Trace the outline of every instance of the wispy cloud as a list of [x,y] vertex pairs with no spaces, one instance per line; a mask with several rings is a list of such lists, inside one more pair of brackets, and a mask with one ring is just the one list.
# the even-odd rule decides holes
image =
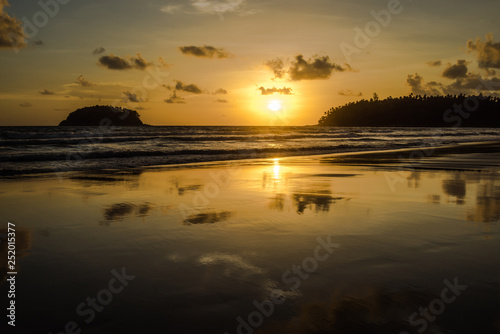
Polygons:
[[57,94],[53,91],[49,91],[51,90],[43,89],[45,90],[39,91],[39,94],[44,95],[53,95]]
[[137,94],[133,93],[130,92],[130,91],[126,91],[122,93],[122,99],[124,103],[129,102],[137,103],[142,102],[144,102],[144,99],[138,97]]
[[92,54],[97,55],[104,53],[106,51],[105,48],[101,47],[99,47],[95,49],[92,52]]
[[259,10],[248,8],[245,0],[192,0],[188,3],[183,3],[169,4],[160,8],[160,11],[170,15],[182,13],[190,15],[211,14],[217,14],[221,20],[224,20],[224,15],[227,14],[232,13],[236,15],[243,16],[253,15],[259,13]]
[[175,91],[174,91],[170,98],[166,99],[165,102],[169,104],[182,104],[186,103],[184,98],[180,97],[177,96]]
[[271,88],[267,88],[267,89],[261,86],[257,89],[261,91],[261,95],[270,95],[274,94],[289,95],[293,95],[292,90],[293,89],[288,87],[278,88],[275,87]]
[[338,94],[342,96],[354,96],[358,97],[363,96],[362,92],[356,93],[349,89],[345,89],[347,90],[342,90],[338,91]]
[[436,60],[432,61],[428,61],[426,64],[431,67],[438,67],[442,65],[442,61],[440,60]]
[[274,77],[279,79],[282,78],[286,75],[286,71],[284,69],[284,63],[283,59],[279,58],[275,58],[264,63],[269,69],[273,71]]
[[218,95],[227,95],[228,93],[228,91],[222,88],[220,88],[216,90],[213,94]]
[[183,46],[178,48],[182,53],[186,55],[190,55],[198,57],[213,58],[215,57],[220,59],[224,58],[228,58],[232,55],[224,50],[224,49],[206,45],[201,47],[197,46]]
[[85,79],[83,75],[80,75],[76,80],[75,82],[83,87],[90,87],[95,85],[96,84],[92,83]]
[[122,57],[113,55],[113,54],[102,56],[99,59],[98,64],[109,69],[114,70],[126,70],[133,69],[144,70],[154,64],[145,60],[139,52],[136,56],[130,56]]

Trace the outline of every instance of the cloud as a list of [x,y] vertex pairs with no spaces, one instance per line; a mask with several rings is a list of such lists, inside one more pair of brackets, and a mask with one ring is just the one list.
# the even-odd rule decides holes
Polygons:
[[228,103],[228,100],[224,99],[218,99],[213,102],[224,103]]
[[22,107],[26,108],[28,107],[32,107],[32,104],[28,102],[23,102],[25,103],[20,103],[19,106]]
[[224,58],[228,58],[232,55],[221,48],[218,48],[211,46],[206,45],[201,47],[195,46],[183,46],[178,48],[183,54],[188,55],[192,55],[198,57],[213,58],[215,57],[220,59]]
[[261,91],[261,95],[270,95],[274,94],[289,95],[293,95],[292,90],[293,89],[288,87],[278,88],[275,87],[271,88],[267,88],[267,89],[261,86],[257,89]]
[[41,91],[38,92],[42,95],[55,95],[55,92],[54,91],[50,91],[50,90],[45,89]]
[[246,16],[255,14],[259,12],[258,10],[245,8],[245,0],[193,0],[190,5],[197,11],[202,14],[218,14],[222,21],[223,18],[222,14],[231,13],[235,13],[241,16]]
[[137,103],[141,102],[145,102],[144,101],[143,99],[138,97],[137,94],[133,93],[129,92],[131,91],[127,91],[122,93],[122,99],[124,103],[129,102]]
[[410,88],[412,93],[419,95],[435,95],[458,94],[476,94],[480,91],[493,92],[491,93],[500,92],[500,78],[495,77],[491,78],[483,78],[482,75],[469,73],[464,77],[456,78],[453,83],[446,85],[438,82],[432,81],[424,84],[423,77],[416,73],[413,75],[408,75],[407,80],[407,84]]
[[161,57],[159,57],[158,59],[159,65],[160,63],[159,67],[166,68],[170,67],[169,66],[169,64]]
[[224,14],[231,13],[241,16],[247,16],[256,14],[260,12],[259,10],[251,9],[246,8],[246,0],[191,0],[190,2],[186,1],[182,4],[171,4],[161,7],[160,11],[170,15],[181,13],[191,15],[217,14],[221,20],[224,20]]
[[442,95],[442,91],[439,89],[443,87],[441,84],[433,81],[428,83],[424,85],[423,82],[423,77],[416,73],[413,75],[408,75],[406,84],[410,87],[412,93],[419,95]]
[[180,97],[177,96],[175,91],[174,91],[171,97],[165,100],[166,103],[173,104],[182,104],[186,103],[184,98]]
[[227,95],[228,93],[228,91],[222,88],[220,88],[216,90],[213,94],[218,95]]
[[273,71],[274,79],[278,78],[279,79],[284,78],[287,73],[289,78],[289,79],[293,81],[324,79],[328,79],[331,75],[333,71],[343,72],[344,71],[355,71],[347,63],[343,67],[330,61],[330,59],[327,55],[322,57],[318,56],[306,60],[303,55],[299,54],[295,58],[291,63],[288,70],[285,69],[285,64],[281,58],[277,58],[270,60],[265,63],[266,66]]
[[160,12],[161,11],[168,14],[174,14],[180,12],[182,9],[182,5],[167,5],[161,8],[160,7]]
[[17,49],[25,47],[26,45],[24,33],[22,26],[22,22],[16,18],[8,15],[5,11],[5,7],[10,6],[7,0],[0,0],[0,48],[8,48]]
[[92,83],[85,79],[83,75],[80,75],[76,80],[75,82],[84,87],[89,87],[94,85],[96,84]]
[[318,57],[307,60],[306,61],[302,55],[298,55],[295,60],[292,64],[289,70],[289,73],[291,80],[296,81],[304,80],[327,79],[332,75],[332,71],[337,71],[342,72],[347,69],[341,67],[341,66],[331,62],[328,56]]
[[274,75],[274,77],[280,79],[284,77],[286,73],[284,69],[284,63],[282,59],[280,58],[277,58],[270,60],[265,63],[266,66],[273,71]]
[[464,78],[460,78],[445,88],[448,93],[485,91],[496,92],[500,92],[500,78],[495,77],[489,78],[484,78],[478,74],[469,74]]
[[139,52],[136,56],[119,57],[112,54],[99,57],[99,64],[109,69],[114,70],[124,70],[135,69],[144,70],[153,64],[145,60]]
[[500,42],[495,43],[493,40],[493,34],[486,34],[486,39],[484,42],[478,37],[474,43],[471,39],[467,43],[467,51],[470,53],[475,53],[479,67],[485,69],[496,68],[500,68]]
[[356,93],[355,94],[352,90],[348,89],[346,90],[344,90],[338,91],[338,94],[342,96],[361,96],[363,95],[362,92]]
[[97,55],[104,53],[106,51],[103,47],[99,47],[95,49],[92,52],[92,54]]
[[428,61],[427,64],[428,65],[432,67],[438,67],[442,65],[442,64],[441,60],[436,60],[434,61]]
[[43,41],[39,39],[40,40],[36,40],[32,41],[32,44],[36,46],[40,46],[45,44],[44,43]]
[[453,65],[449,64],[448,64],[447,68],[443,71],[442,76],[448,78],[453,79],[466,77],[468,70],[466,61],[462,59],[463,60],[457,60],[457,63]]
[[175,90],[189,92],[195,94],[202,94],[203,92],[197,85],[193,84],[185,85],[180,81],[176,81]]

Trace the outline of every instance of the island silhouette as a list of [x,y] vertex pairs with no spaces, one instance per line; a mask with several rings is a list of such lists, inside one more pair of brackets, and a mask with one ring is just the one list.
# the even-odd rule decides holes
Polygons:
[[69,114],[66,119],[60,122],[59,126],[108,126],[112,125],[117,126],[143,126],[147,125],[141,121],[139,113],[136,111],[120,107],[96,105],[94,106],[81,108],[74,111]]
[[390,97],[383,100],[379,100],[376,92],[370,100],[363,99],[359,101],[348,103],[342,106],[328,109],[318,122],[319,126],[364,127],[500,127],[500,98],[491,96],[475,95],[467,96],[463,94],[442,96],[412,95],[394,98]]

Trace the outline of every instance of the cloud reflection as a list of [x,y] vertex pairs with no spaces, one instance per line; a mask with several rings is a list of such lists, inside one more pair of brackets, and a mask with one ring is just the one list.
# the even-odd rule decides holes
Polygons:
[[211,212],[195,214],[190,216],[186,219],[184,221],[184,225],[201,224],[212,224],[226,220],[232,216],[232,213],[227,211],[223,211],[218,213],[216,212]]
[[107,222],[118,221],[122,221],[126,216],[134,214],[139,217],[144,217],[148,216],[154,207],[151,203],[145,203],[137,205],[138,204],[133,204],[126,202],[122,203],[116,203],[104,208],[104,218]]

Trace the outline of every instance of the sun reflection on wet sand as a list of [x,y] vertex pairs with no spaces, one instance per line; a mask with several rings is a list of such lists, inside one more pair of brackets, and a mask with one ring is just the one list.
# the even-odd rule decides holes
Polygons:
[[[123,330],[133,327],[130,319],[148,320],[151,327],[163,325],[160,319],[168,319],[171,331],[182,333],[198,332],[219,333],[236,328],[236,318],[252,311],[253,301],[265,298],[275,288],[290,298],[259,331],[263,333],[281,332],[300,333],[348,331],[358,325],[373,333],[404,330],[408,315],[434,298],[444,278],[457,276],[472,287],[450,309],[451,318],[474,315],[484,329],[492,327],[494,303],[492,277],[497,274],[500,206],[499,176],[496,172],[418,171],[394,171],[402,180],[392,192],[382,171],[367,167],[338,166],[279,158],[234,164],[146,169],[129,173],[107,172],[76,174],[62,182],[48,178],[5,181],[0,200],[2,218],[13,216],[34,234],[30,255],[19,259],[25,279],[59,287],[62,295],[56,295],[36,284],[29,290],[30,298],[53,301],[54,311],[27,307],[25,313],[37,319],[49,318],[63,323],[72,316],[65,296],[81,299],[71,285],[99,287],[103,276],[119,264],[138,275],[133,286],[122,296],[124,303],[116,306],[123,320],[112,325]],[[283,272],[310,255],[318,236],[329,235],[342,246],[337,255],[323,264],[295,292],[282,278]],[[457,330],[457,325],[444,316],[432,324],[436,330]],[[44,264],[43,272],[58,272],[44,281],[40,264]],[[359,291],[366,288],[372,291],[363,295]]]

